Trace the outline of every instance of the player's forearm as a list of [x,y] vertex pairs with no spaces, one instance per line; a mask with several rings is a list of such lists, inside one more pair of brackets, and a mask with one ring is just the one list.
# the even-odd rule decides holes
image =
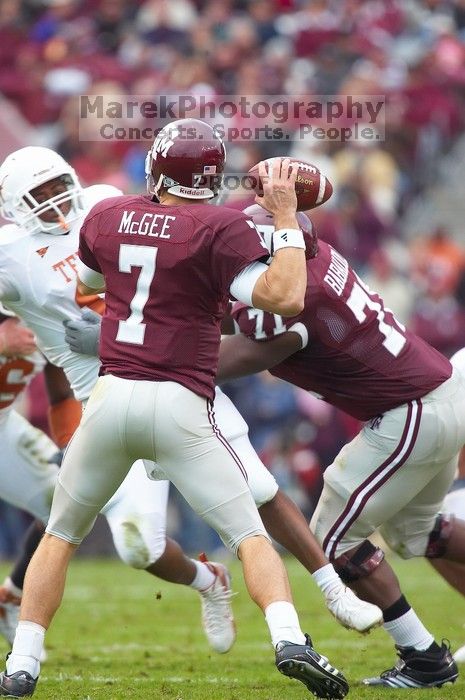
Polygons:
[[266,360],[262,357],[257,343],[241,335],[225,338],[221,341],[216,381],[218,383],[224,382],[253,374],[267,369]]
[[296,217],[296,213],[294,209],[290,208],[285,208],[273,214],[273,217],[275,230],[286,229],[293,229],[297,230],[300,228]]
[[288,357],[301,349],[302,345],[301,336],[296,332],[288,331],[271,340],[258,342],[240,334],[223,339],[220,346],[217,376],[217,381],[221,382],[253,374],[273,367],[283,361]]
[[304,249],[286,247],[276,251],[268,270],[264,272],[255,284],[252,296],[253,307],[284,316],[293,316],[298,314],[303,310],[307,281],[305,253]]

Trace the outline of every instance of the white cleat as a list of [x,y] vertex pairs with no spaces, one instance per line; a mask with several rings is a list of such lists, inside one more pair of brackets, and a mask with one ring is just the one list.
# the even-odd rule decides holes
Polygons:
[[351,589],[342,584],[334,586],[325,596],[327,606],[329,610],[342,626],[359,632],[365,634],[369,632],[374,628],[382,624],[383,620],[382,610],[375,605],[359,599]]
[[200,558],[215,575],[215,580],[208,589],[200,592],[202,608],[202,624],[210,646],[218,653],[227,653],[233,645],[236,637],[236,631],[231,602],[233,594],[231,587],[231,579],[228,569],[222,563],[208,562],[202,554]]
[[[0,587],[0,634],[4,637],[11,647],[13,643],[19,618],[21,599],[13,595],[3,587]],[[40,661],[42,663],[47,660],[47,653],[44,647],[41,652]]]
[[453,657],[456,663],[464,663],[465,661],[465,646],[461,646],[453,655]]

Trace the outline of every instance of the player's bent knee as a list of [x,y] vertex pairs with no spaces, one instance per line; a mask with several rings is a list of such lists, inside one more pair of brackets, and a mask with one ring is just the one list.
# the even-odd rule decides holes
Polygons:
[[443,557],[447,550],[448,542],[451,536],[454,527],[455,517],[453,514],[439,513],[436,519],[434,526],[429,535],[425,553],[424,556],[431,559]]
[[383,550],[375,546],[369,540],[365,540],[352,554],[343,554],[337,557],[332,561],[335,569],[344,583],[349,584],[361,578],[366,577],[373,573],[382,562],[385,556]]
[[136,569],[146,569],[155,563],[163,554],[166,548],[166,537],[165,518],[156,513],[149,513],[141,515],[127,516],[121,520],[113,520],[109,518],[108,522],[111,529],[115,547],[121,560],[129,566]]
[[249,486],[257,508],[259,508],[274,499],[279,489],[278,484],[272,474],[266,470],[266,474],[258,481],[249,482]]
[[235,496],[228,501],[217,505],[205,511],[200,510],[196,511],[218,534],[227,548],[236,554],[242,542],[249,537],[262,536],[269,539],[249,490]]
[[[279,487],[274,477],[271,473],[265,466],[256,453],[251,444],[247,432],[247,427],[245,424],[245,433],[237,436],[231,441],[231,445],[241,461],[246,467],[248,479],[248,485],[256,505],[259,507],[272,500],[275,496]],[[240,419],[243,422],[242,416]]]
[[79,545],[91,530],[95,522],[98,512],[98,506],[85,504],[77,501],[69,494],[59,481],[57,481],[54,494],[52,507],[46,530],[46,532],[75,545]]

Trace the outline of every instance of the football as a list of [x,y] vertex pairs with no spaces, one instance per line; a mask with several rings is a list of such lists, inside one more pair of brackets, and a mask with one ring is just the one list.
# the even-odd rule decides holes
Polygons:
[[[296,191],[298,203],[297,211],[305,211],[313,209],[328,201],[332,194],[333,190],[331,183],[319,169],[312,164],[299,160],[290,158],[291,163],[297,162],[299,166],[296,183]],[[259,196],[263,194],[262,184],[258,170],[258,163],[249,170],[249,174],[253,179],[251,184],[254,190]],[[265,162],[272,163],[279,158],[270,158]]]

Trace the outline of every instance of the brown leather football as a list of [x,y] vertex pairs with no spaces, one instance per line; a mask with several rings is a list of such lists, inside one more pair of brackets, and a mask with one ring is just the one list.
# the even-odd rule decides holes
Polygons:
[[[328,201],[332,194],[333,190],[331,183],[317,167],[307,162],[290,158],[291,163],[298,162],[299,166],[296,183],[296,191],[298,203],[297,211],[305,211],[313,209]],[[259,176],[258,169],[258,163],[249,170],[249,174],[256,180],[252,184],[253,188],[258,195],[263,195],[262,183]],[[277,158],[269,158],[266,163],[273,163]]]

